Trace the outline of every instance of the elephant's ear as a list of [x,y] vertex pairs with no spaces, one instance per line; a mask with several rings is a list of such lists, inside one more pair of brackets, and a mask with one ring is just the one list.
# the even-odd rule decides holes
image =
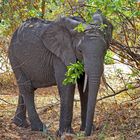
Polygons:
[[101,11],[99,10],[98,10],[94,13],[93,18],[95,24],[100,24],[98,25],[103,24],[107,25],[107,26],[104,31],[105,37],[105,39],[109,47],[109,44],[112,38],[113,25],[107,20],[105,16],[103,16]]
[[71,36],[67,28],[65,28],[62,24],[55,22],[51,24],[47,27],[46,28],[41,36],[41,38],[46,48],[55,55],[62,60],[62,61],[65,65],[69,65],[71,63],[75,63],[76,61],[76,59],[74,51],[72,47],[72,41]]
[[107,26],[105,30],[105,39],[108,45],[109,45],[110,42],[112,38],[113,26],[108,20],[104,18],[104,24],[108,25]]

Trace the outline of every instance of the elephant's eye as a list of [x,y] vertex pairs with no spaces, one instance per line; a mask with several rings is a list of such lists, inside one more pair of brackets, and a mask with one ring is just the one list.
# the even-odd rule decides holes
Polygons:
[[82,51],[83,50],[79,49],[79,52],[82,53]]
[[82,53],[82,51],[80,47],[77,48],[77,49],[79,53]]

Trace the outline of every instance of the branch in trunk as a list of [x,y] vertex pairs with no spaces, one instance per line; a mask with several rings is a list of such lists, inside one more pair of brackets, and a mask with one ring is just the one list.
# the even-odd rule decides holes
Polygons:
[[133,52],[129,49],[130,48],[122,44],[118,41],[116,40],[112,40],[111,45],[115,46],[122,50],[122,51],[126,51],[126,52],[130,57],[131,55],[131,58],[137,63],[135,64],[139,64],[140,57],[139,54],[137,54]]
[[45,13],[45,0],[42,0],[42,6],[41,4],[42,13],[41,17],[43,20]]

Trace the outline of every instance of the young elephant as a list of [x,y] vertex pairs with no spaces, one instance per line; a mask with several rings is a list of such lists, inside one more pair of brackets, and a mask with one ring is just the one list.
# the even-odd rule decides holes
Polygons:
[[[31,130],[42,131],[46,128],[41,121],[36,111],[34,100],[34,92],[37,88],[46,87],[57,85],[59,92],[61,105],[60,114],[60,121],[58,134],[60,135],[66,132],[72,132],[71,124],[73,112],[73,105],[75,84],[62,85],[62,83],[65,78],[66,68],[71,63],[76,63],[77,60],[83,61],[84,67],[87,83],[84,91],[84,76],[81,76],[77,82],[80,95],[81,105],[81,130],[85,130],[85,135],[90,135],[91,133],[95,107],[97,94],[99,88],[100,80],[103,70],[103,66],[104,56],[106,51],[109,46],[112,34],[112,25],[104,18],[100,12],[96,12],[93,16],[94,24],[87,25],[83,23],[86,28],[84,32],[78,32],[74,30],[82,21],[64,17],[54,21],[50,22],[35,18],[30,19],[26,21],[17,29],[13,35],[9,49],[9,57],[14,73],[16,77],[19,90],[20,94],[19,95],[18,108],[17,106],[16,114],[13,120],[16,125],[23,127],[27,127],[26,114],[26,108],[28,113],[28,114],[31,125]],[[99,26],[102,24],[108,25],[103,29]]]

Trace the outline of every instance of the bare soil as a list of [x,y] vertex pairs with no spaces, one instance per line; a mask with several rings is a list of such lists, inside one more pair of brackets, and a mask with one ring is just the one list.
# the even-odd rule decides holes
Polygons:
[[31,131],[30,128],[21,128],[14,125],[11,120],[15,113],[18,96],[18,90],[16,86],[14,86],[6,89],[1,88],[0,92],[0,99],[4,99],[4,101],[0,100],[0,140],[55,140],[59,139],[66,140],[119,140],[140,140],[140,108],[139,101],[131,102],[133,101],[125,101],[120,103],[120,97],[117,99],[113,98],[98,102],[97,103],[95,118],[96,130],[92,134],[92,136],[88,137],[84,137],[82,132],[79,131],[80,123],[80,104],[78,95],[77,93],[75,97],[74,108],[73,127],[76,134],[72,135],[65,134],[60,138],[56,136],[56,130],[58,129],[59,121],[59,110],[60,106],[58,92],[56,87],[53,87],[45,89],[40,89],[36,91],[36,95],[35,99],[36,105],[37,110],[42,121],[49,127],[49,133]]

